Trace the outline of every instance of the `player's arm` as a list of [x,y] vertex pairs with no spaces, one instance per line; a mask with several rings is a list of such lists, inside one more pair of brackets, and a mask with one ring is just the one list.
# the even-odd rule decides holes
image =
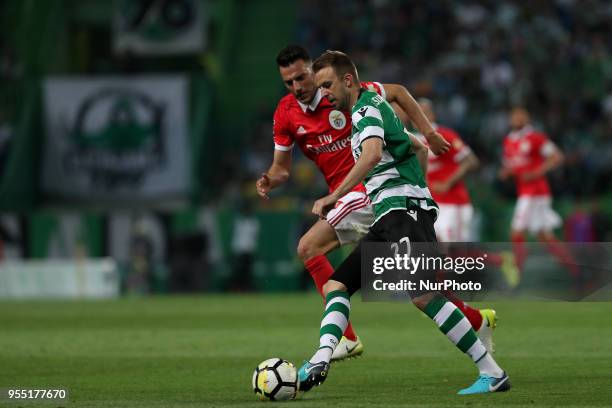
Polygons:
[[445,192],[451,189],[455,184],[463,179],[467,173],[476,169],[479,165],[479,161],[475,154],[471,150],[459,161],[459,166],[455,172],[443,182],[434,183],[431,188],[438,192]]
[[544,144],[541,149],[541,153],[545,158],[545,160],[541,166],[533,171],[524,173],[521,178],[525,181],[532,180],[541,177],[545,175],[552,170],[562,165],[564,161],[564,156],[560,149],[551,141],[547,140]]
[[289,177],[292,160],[292,148],[294,143],[294,139],[286,106],[281,100],[274,113],[273,120],[273,136],[275,147],[273,161],[270,167],[256,182],[256,186],[257,194],[264,199],[268,199],[268,193],[273,189],[285,183]]
[[256,185],[257,192],[259,196],[265,199],[269,199],[268,194],[271,190],[285,183],[289,178],[292,159],[292,154],[291,150],[284,151],[276,149],[274,152],[273,162],[269,169],[257,180]]
[[450,145],[434,128],[423,112],[416,100],[412,96],[404,86],[396,84],[383,84],[386,100],[390,103],[395,102],[405,112],[408,117],[414,124],[420,133],[424,135],[432,152],[437,155],[444,153],[449,150]]
[[505,181],[509,179],[509,178],[513,176],[513,173],[510,167],[504,164],[501,165],[503,166],[499,169],[498,174],[498,178],[503,181]]
[[[428,158],[428,147],[418,138],[411,133],[408,133],[411,141],[413,145],[413,149],[417,158],[422,169],[424,174],[428,173],[427,172]],[[400,106],[395,102],[390,102],[391,105],[399,119],[406,125],[410,120],[408,116]]]
[[417,137],[411,133],[408,133],[410,140],[411,140],[413,149],[421,168],[422,168],[423,174],[427,174],[428,156],[428,147],[423,143]]
[[313,206],[312,212],[320,217],[324,217],[333,207],[338,200],[352,190],[355,186],[363,181],[367,175],[369,171],[373,169],[380,161],[382,157],[383,141],[382,137],[369,137],[361,143],[362,152],[360,156],[353,167],[342,182],[334,192],[316,201]]
[[547,158],[543,164],[540,169],[543,176],[550,171],[557,168],[561,166],[565,160],[564,155],[560,149],[552,142],[548,142],[549,144],[550,152],[547,157]]
[[394,111],[403,124],[407,126],[410,124],[410,119],[406,113],[397,103],[398,102],[389,102],[392,107]]

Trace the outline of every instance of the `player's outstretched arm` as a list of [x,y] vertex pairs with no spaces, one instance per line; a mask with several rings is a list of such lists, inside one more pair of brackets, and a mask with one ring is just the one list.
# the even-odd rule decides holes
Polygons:
[[396,84],[383,84],[385,91],[387,102],[396,102],[403,111],[408,115],[409,119],[413,122],[420,133],[424,135],[432,152],[437,155],[447,152],[451,145],[434,129],[431,123],[426,117],[418,103],[404,86]]
[[382,157],[383,141],[382,137],[369,137],[362,142],[361,146],[362,150],[361,155],[343,181],[334,192],[316,201],[313,206],[312,213],[324,218],[328,211],[332,209],[336,202],[343,196],[352,190],[356,185],[364,180],[370,170],[374,168],[380,161]]
[[287,151],[275,150],[274,153],[273,163],[266,173],[263,174],[256,182],[256,189],[259,196],[265,199],[269,199],[268,194],[271,190],[285,183],[289,178],[292,159],[292,155],[291,151]]

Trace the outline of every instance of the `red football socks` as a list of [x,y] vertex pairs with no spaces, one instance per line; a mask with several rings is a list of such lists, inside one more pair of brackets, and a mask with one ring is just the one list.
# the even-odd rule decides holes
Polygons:
[[512,246],[515,258],[515,262],[518,268],[520,273],[522,274],[523,268],[524,263],[528,254],[528,251],[525,242],[525,237],[521,234],[513,234],[511,238],[512,240]]
[[548,252],[554,256],[565,266],[572,276],[573,278],[577,278],[579,274],[579,270],[576,261],[573,256],[569,251],[566,245],[555,238],[545,240]]

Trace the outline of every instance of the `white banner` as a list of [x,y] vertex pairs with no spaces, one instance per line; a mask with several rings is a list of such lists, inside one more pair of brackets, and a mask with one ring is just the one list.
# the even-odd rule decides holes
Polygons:
[[115,262],[110,259],[84,259],[82,260],[47,260],[9,261],[0,263],[0,298],[114,298],[119,296],[120,286],[119,274]]
[[77,77],[73,78],[52,78],[45,81],[46,135],[41,179],[43,193],[53,199],[117,205],[145,204],[159,206],[187,197],[191,183],[190,176],[190,157],[187,136],[187,80],[181,77],[88,78]]
[[114,33],[114,48],[116,53],[123,53],[127,52],[139,55],[170,55],[201,52],[205,46],[206,20],[201,0],[154,0],[144,1],[120,0],[115,2]]

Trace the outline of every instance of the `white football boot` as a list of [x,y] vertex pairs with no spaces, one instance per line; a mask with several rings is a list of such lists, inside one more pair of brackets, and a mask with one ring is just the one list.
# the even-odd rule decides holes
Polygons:
[[335,349],[332,355],[331,361],[334,362],[341,361],[348,358],[353,358],[358,356],[362,354],[364,349],[363,345],[359,338],[355,341],[350,340],[343,336],[340,341],[338,345]]
[[480,311],[482,318],[482,323],[480,328],[477,332],[478,336],[489,353],[494,353],[495,347],[492,336],[493,336],[493,330],[496,328],[498,319],[496,311],[491,309],[481,309]]

